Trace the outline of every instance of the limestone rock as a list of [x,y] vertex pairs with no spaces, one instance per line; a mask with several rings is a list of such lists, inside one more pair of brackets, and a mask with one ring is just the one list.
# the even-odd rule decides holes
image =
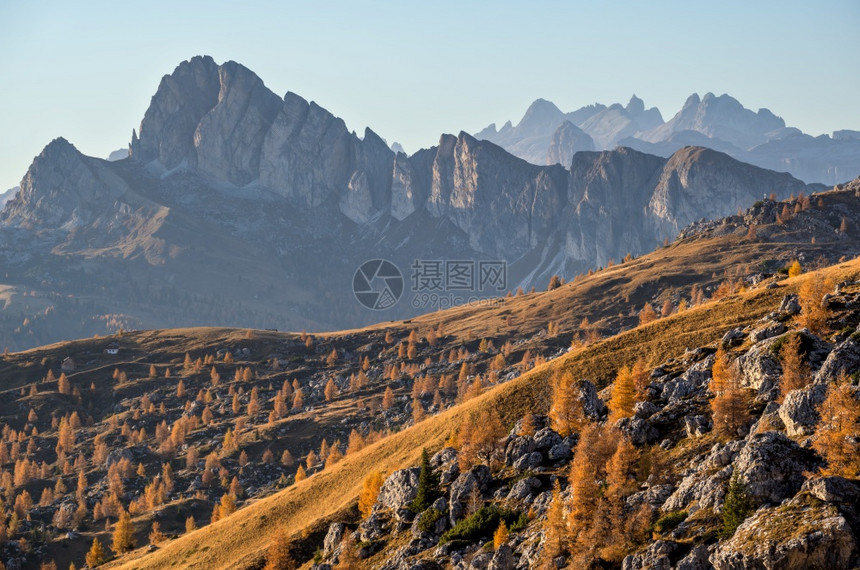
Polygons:
[[752,435],[734,463],[735,471],[744,480],[748,495],[756,502],[768,502],[776,504],[793,495],[799,490],[804,480],[804,472],[813,470],[818,464],[810,453],[780,432],[771,431]]
[[851,374],[860,370],[860,343],[852,337],[850,337],[836,346],[829,354],[816,375],[816,381],[824,383],[836,381],[842,373]]
[[504,544],[497,548],[488,566],[487,565],[488,570],[513,570],[517,564],[511,547],[506,544]]
[[393,511],[404,508],[417,496],[418,478],[421,469],[416,468],[397,470],[387,477],[380,490],[377,500],[376,506]]
[[830,476],[825,477],[814,477],[804,482],[802,489],[822,501],[835,504],[855,504],[860,496],[860,487],[856,484],[842,477]]
[[196,166],[197,155],[194,145],[194,138],[200,120],[217,104],[221,87],[219,67],[210,56],[193,58],[180,64],[171,75],[164,76],[144,116],[139,129],[139,138],[133,139],[130,151],[131,156],[141,162],[157,161],[162,168],[170,171],[184,162],[192,167]]
[[805,388],[789,392],[785,397],[779,409],[778,414],[784,425],[788,435],[793,437],[812,434],[820,418],[817,408],[826,398],[827,386],[823,384],[813,384]]
[[789,315],[795,315],[801,312],[798,296],[795,294],[790,294],[783,296],[777,312]]
[[339,547],[343,538],[346,527],[343,523],[333,523],[330,525],[324,540],[323,553],[325,557],[332,556]]
[[773,390],[777,385],[782,372],[778,357],[771,351],[771,347],[778,337],[772,337],[757,343],[744,354],[738,357],[737,362],[742,375],[741,385],[757,390],[761,395]]
[[793,499],[785,505],[759,509],[739,527],[732,538],[720,544],[710,559],[716,570],[789,569],[799,568],[821,570],[850,567],[857,560],[858,548],[856,538],[847,522],[831,504],[810,502],[801,495]]

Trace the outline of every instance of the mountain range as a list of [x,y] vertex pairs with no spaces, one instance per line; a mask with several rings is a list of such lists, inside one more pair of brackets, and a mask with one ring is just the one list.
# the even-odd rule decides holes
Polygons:
[[[17,348],[117,330],[190,325],[223,325],[318,330],[358,327],[385,318],[403,318],[465,299],[499,296],[518,288],[545,287],[553,274],[567,278],[654,249],[694,221],[728,215],[771,193],[778,199],[824,189],[784,174],[743,163],[717,150],[691,146],[677,149],[667,158],[625,147],[589,151],[582,130],[591,130],[592,148],[643,131],[658,133],[668,125],[691,126],[680,120],[663,123],[659,112],[634,98],[626,107],[591,107],[576,112],[549,137],[567,150],[579,150],[561,165],[533,165],[494,143],[465,133],[441,135],[438,145],[410,155],[394,151],[368,127],[360,137],[329,111],[295,94],[275,95],[252,71],[233,61],[219,65],[211,57],[194,57],[163,78],[138,129],[133,132],[128,157],[110,161],[85,156],[62,137],[52,141],[32,163],[17,192],[0,213],[0,244],[2,345]],[[502,262],[507,279],[491,288],[472,283],[428,297],[416,286],[415,261]],[[375,259],[390,259],[404,276],[407,291],[393,308],[380,313],[362,307],[353,296],[353,274],[363,262]],[[553,105],[542,102],[513,130],[539,138],[552,127]],[[754,125],[741,132],[753,143],[757,132],[782,124],[780,119],[761,111]]]
[[[854,568],[860,555],[856,447],[858,425],[851,422],[834,434],[832,418],[856,418],[860,395],[851,381],[860,361],[860,227],[860,178],[839,189],[783,201],[765,199],[732,216],[692,224],[672,244],[550,289],[329,334],[214,328],[134,331],[64,342],[0,356],[0,415],[5,425],[0,451],[8,515],[0,560],[7,568],[78,567],[126,569],[196,568],[258,570],[262,568],[529,569],[548,559],[555,568],[645,568],[738,570],[752,568]],[[588,509],[597,517],[586,535],[562,524],[557,542],[547,539],[556,521],[549,505]],[[719,383],[731,369],[733,414],[721,414]],[[423,449],[436,476],[420,476]],[[628,453],[624,469],[615,468],[617,447]],[[419,502],[420,488],[430,479],[430,499]],[[826,416],[831,404],[850,411]],[[507,526],[493,541],[501,515]]]
[[667,158],[681,148],[693,145],[707,147],[763,168],[787,172],[804,181],[832,185],[854,178],[860,171],[860,131],[836,130],[832,135],[810,136],[795,128],[786,126],[785,121],[767,109],[749,110],[731,96],[708,93],[701,97],[694,92],[670,120],[665,121],[657,108],[646,109],[643,101],[634,94],[626,106],[593,104],[565,114],[550,101],[539,99],[532,103],[516,127],[509,120],[499,131],[494,124],[475,134],[476,138],[496,143],[515,155],[535,164],[569,164],[574,152],[586,150],[612,149],[620,145]]

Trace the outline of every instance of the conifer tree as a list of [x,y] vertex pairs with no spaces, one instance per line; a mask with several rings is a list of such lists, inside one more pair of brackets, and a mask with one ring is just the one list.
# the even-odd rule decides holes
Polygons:
[[638,358],[631,369],[631,375],[635,390],[635,401],[641,401],[645,399],[647,388],[650,383],[650,375],[646,368],[644,360],[642,358]]
[[789,277],[794,277],[798,276],[802,273],[802,269],[801,265],[798,260],[794,260],[789,266],[787,271]]
[[598,460],[596,453],[601,435],[599,428],[593,425],[588,425],[581,433],[571,465],[569,480],[571,491],[570,513],[568,525],[571,536],[574,540],[578,540],[578,535],[589,527],[597,508],[599,495],[599,488],[597,483],[598,471]]
[[409,507],[413,512],[418,513],[422,512],[431,506],[434,501],[440,496],[439,485],[439,479],[437,475],[430,464],[429,453],[425,447],[422,451],[421,465],[419,477],[417,493],[415,499],[410,503]]
[[389,410],[394,404],[394,394],[389,385],[384,392],[382,400],[382,410]]
[[501,520],[493,536],[493,545],[495,550],[498,550],[500,546],[504,545],[507,542],[509,534],[507,527],[504,521],[505,520]]
[[295,477],[295,482],[299,482],[303,480],[307,479],[307,475],[305,469],[300,465],[299,464]]
[[332,378],[330,378],[326,384],[324,390],[324,395],[327,402],[329,402],[334,399],[337,395],[337,387]]
[[722,515],[723,527],[721,533],[724,538],[728,538],[732,536],[737,528],[753,511],[753,505],[746,491],[746,487],[744,483],[737,474],[733,474],[729,482],[723,506]]
[[819,274],[815,274],[806,280],[801,286],[798,292],[798,299],[801,309],[799,320],[800,324],[816,334],[821,334],[825,332],[827,321],[827,310],[823,305],[823,298],[833,287],[833,282]]
[[553,429],[564,437],[583,428],[585,417],[580,399],[575,395],[574,380],[573,375],[568,371],[563,372],[556,372],[551,378],[551,400],[549,416]]
[[564,552],[567,533],[565,526],[564,503],[561,494],[559,479],[556,479],[552,492],[552,499],[546,514],[546,518],[543,524],[543,547],[541,555],[542,562],[546,565],[551,563]]

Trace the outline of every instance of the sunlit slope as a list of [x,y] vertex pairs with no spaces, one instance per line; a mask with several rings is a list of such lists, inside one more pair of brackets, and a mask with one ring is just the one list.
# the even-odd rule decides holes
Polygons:
[[[511,382],[499,386],[478,397],[384,440],[344,460],[333,467],[277,494],[244,508],[226,519],[165,544],[155,552],[147,553],[142,549],[107,567],[144,569],[173,568],[226,569],[249,568],[259,564],[266,548],[279,528],[292,535],[320,520],[347,509],[356,500],[362,480],[369,471],[377,469],[387,473],[417,463],[422,447],[435,448],[440,447],[448,435],[467,414],[498,414],[507,425],[530,410],[546,410],[548,392],[547,377],[558,369],[570,370],[575,376],[604,381],[612,376],[617,368],[643,356],[653,363],[681,354],[685,349],[709,344],[721,337],[728,328],[750,324],[775,309],[783,295],[796,290],[809,274],[785,281],[779,288],[757,290],[729,297],[626,332],[548,363]],[[860,262],[854,260],[822,271],[835,282],[856,279],[860,272]]]

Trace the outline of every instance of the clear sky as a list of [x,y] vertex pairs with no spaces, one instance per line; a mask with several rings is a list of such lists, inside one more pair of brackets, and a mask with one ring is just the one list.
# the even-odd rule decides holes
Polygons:
[[626,102],[633,92],[670,118],[692,92],[730,93],[748,108],[768,107],[791,125],[816,135],[843,128],[860,129],[860,33],[860,2],[853,0],[635,1],[389,1],[151,1],[143,2],[109,1],[1,0],[0,17],[0,191],[18,184],[34,156],[53,138],[64,135],[84,153],[101,157],[126,146],[161,78],[182,61],[200,53],[213,56],[217,62],[233,59],[255,71],[276,94],[292,91],[329,109],[360,134],[367,125],[390,142],[400,141],[409,152],[435,144],[442,132],[477,131],[492,122],[517,121],[532,100],[542,96],[568,111],[593,102]]

